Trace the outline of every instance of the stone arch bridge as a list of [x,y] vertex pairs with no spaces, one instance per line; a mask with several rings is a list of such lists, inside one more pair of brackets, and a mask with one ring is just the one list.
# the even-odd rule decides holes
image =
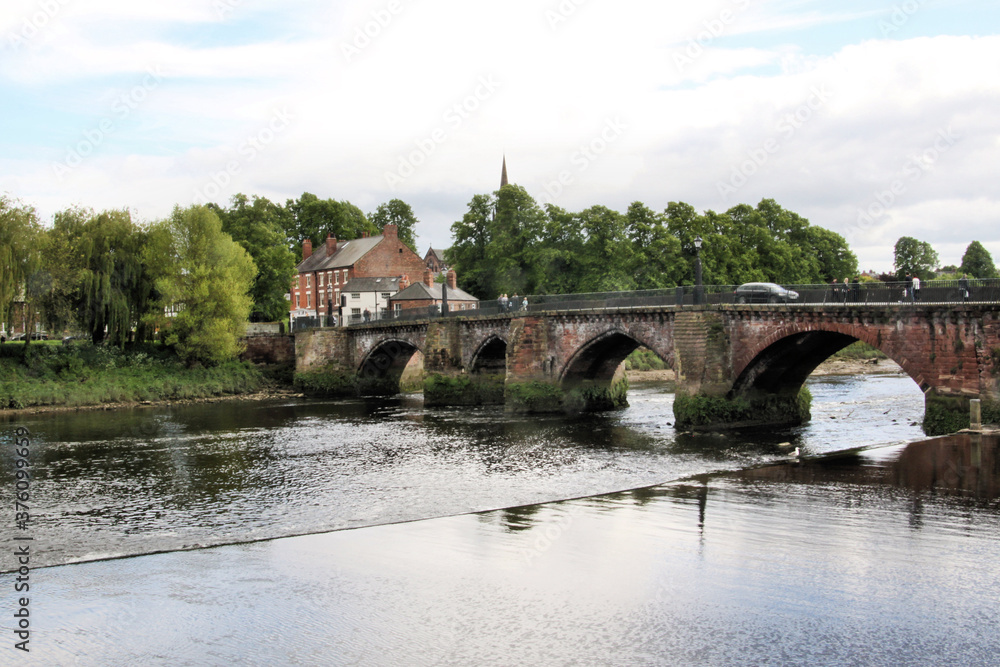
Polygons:
[[510,410],[547,411],[611,409],[625,404],[627,386],[621,366],[626,356],[641,345],[660,356],[677,375],[675,410],[678,427],[794,423],[808,419],[808,395],[802,391],[806,378],[822,361],[856,340],[865,341],[898,363],[925,393],[925,428],[943,432],[968,424],[969,399],[977,398],[994,407],[1000,400],[1000,304],[908,304],[844,306],[832,305],[722,305],[679,308],[671,306],[461,316],[405,322],[384,321],[347,328],[319,329],[296,334],[296,376],[302,386],[326,387],[345,392],[396,392],[403,371],[412,360],[423,360],[425,402],[430,405],[505,403]]

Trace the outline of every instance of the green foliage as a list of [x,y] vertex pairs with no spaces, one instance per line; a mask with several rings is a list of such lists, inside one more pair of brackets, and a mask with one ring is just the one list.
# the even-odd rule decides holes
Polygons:
[[426,405],[437,405],[441,406],[456,405],[469,405],[502,404],[504,400],[504,377],[500,375],[473,376],[469,375],[448,376],[436,373],[427,375],[424,380],[423,388]]
[[286,208],[290,214],[287,232],[289,242],[299,249],[304,239],[311,239],[313,246],[318,247],[330,235],[339,239],[358,239],[365,233],[373,234],[377,232],[375,225],[367,218],[361,210],[349,202],[330,199],[320,200],[315,194],[304,192],[298,200],[289,199],[286,203]]
[[[182,359],[191,364],[215,365],[236,357],[240,350],[240,339],[244,335],[252,301],[248,293],[257,271],[252,259],[243,248],[222,231],[220,219],[209,207],[193,206],[186,209],[176,208],[171,218],[155,225],[151,231],[146,257],[156,285],[161,311],[155,314],[155,323],[165,331],[165,342],[175,346]],[[167,308],[174,309],[174,317],[167,316]]]
[[393,199],[386,203],[380,204],[374,213],[370,214],[369,219],[381,233],[387,223],[397,226],[398,239],[413,251],[417,253],[415,228],[418,221],[409,205],[398,199]]
[[673,407],[677,428],[697,428],[712,427],[717,428],[758,424],[798,424],[809,420],[812,397],[807,387],[803,386],[795,396],[769,395],[731,399],[726,397],[693,395],[681,392],[675,396]]
[[588,382],[574,388],[565,394],[562,403],[562,411],[569,412],[600,411],[628,407],[627,394],[629,383],[627,377],[623,376],[609,385],[596,382]]
[[917,276],[922,280],[928,280],[934,277],[934,270],[939,262],[938,256],[929,243],[921,241],[911,237],[900,237],[894,247],[894,265],[896,269],[897,278],[901,280],[907,275]]
[[968,399],[950,396],[942,396],[932,393],[927,393],[925,400],[925,414],[923,422],[923,431],[930,436],[937,436],[957,432],[970,426],[970,416]]
[[285,295],[296,272],[296,256],[285,244],[286,229],[290,226],[291,214],[287,209],[264,198],[254,196],[252,200],[240,193],[232,198],[229,209],[215,208],[222,221],[222,230],[243,247],[253,260],[257,270],[250,292],[253,303],[251,318],[257,321],[282,321],[287,317],[289,308]]
[[983,279],[992,279],[1000,277],[995,266],[990,253],[979,241],[972,241],[967,248],[963,256],[961,264],[958,270],[972,278]]
[[644,347],[640,347],[631,353],[625,360],[625,369],[641,371],[662,370],[666,368],[666,363],[654,352]]
[[983,400],[981,403],[981,419],[984,424],[996,425],[1000,424],[1000,401]]
[[833,358],[853,360],[884,359],[889,358],[883,352],[862,341],[856,341],[834,354]]
[[317,396],[338,397],[357,396],[359,392],[358,377],[337,367],[331,366],[319,370],[298,372],[294,376],[294,387],[298,390],[308,394]]
[[811,226],[807,220],[765,198],[755,208],[741,203],[722,214],[709,211],[701,216],[689,205],[672,201],[661,215],[639,202],[631,203],[625,215],[598,205],[576,214],[549,204],[543,213],[521,187],[508,185],[492,195],[475,195],[467,213],[452,226],[454,242],[446,258],[456,270],[463,288],[487,300],[504,293],[569,293],[667,288],[695,282],[695,237],[702,237],[703,281],[707,284],[738,284],[756,279],[788,283],[825,283],[857,274],[857,261],[843,237],[831,231]]
[[561,412],[564,393],[559,386],[549,383],[537,381],[527,381],[525,382],[508,382],[504,390],[507,409],[516,412]]
[[41,265],[38,240],[42,233],[42,229],[34,209],[0,195],[0,322],[7,323],[10,319],[14,302],[26,300],[27,329],[33,329],[36,297],[44,290],[43,283],[28,284],[37,275]]
[[64,346],[54,345],[7,345],[0,348],[0,408],[24,408],[38,406],[82,406],[121,402],[188,399],[251,393],[263,389],[266,380],[258,369],[248,363],[232,361],[213,368],[187,369],[172,351],[151,346],[117,347],[85,345]]

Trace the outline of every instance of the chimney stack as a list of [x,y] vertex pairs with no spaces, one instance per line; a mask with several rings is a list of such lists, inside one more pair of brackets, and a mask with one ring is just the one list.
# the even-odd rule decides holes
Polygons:
[[433,287],[434,281],[434,274],[429,268],[424,271],[424,282],[427,287]]
[[405,289],[410,286],[410,282],[407,274],[403,274],[400,278],[399,282],[399,286],[398,290],[401,291]]
[[303,242],[302,247],[302,259],[305,260],[311,256],[312,252],[312,244],[311,239],[306,238]]
[[447,285],[450,290],[457,290],[457,276],[454,270],[450,269],[447,273],[446,277]]
[[332,234],[328,234],[326,241],[326,256],[331,256],[337,252],[337,246],[338,242],[337,238],[332,236]]
[[382,231],[382,235],[386,238],[398,238],[398,227],[394,224],[386,224]]

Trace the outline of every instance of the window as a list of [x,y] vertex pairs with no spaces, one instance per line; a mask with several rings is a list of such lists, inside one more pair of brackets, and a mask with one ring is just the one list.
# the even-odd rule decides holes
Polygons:
[[352,299],[360,299],[361,296],[360,293],[352,293],[351,296]]
[[348,280],[348,271],[349,270],[345,269],[342,271],[343,275],[343,281],[345,284]]
[[296,294],[295,297],[295,306],[297,309],[300,308],[300,298],[298,294]]
[[401,303],[398,303],[398,302],[393,304],[394,311],[398,314],[401,310]]
[[320,288],[324,287],[324,276],[323,274],[319,274],[319,286]]
[[312,307],[311,298],[311,294],[309,293],[307,293],[307,308],[311,308]]
[[311,287],[312,281],[312,276],[307,274],[306,279],[306,286],[307,288]]
[[339,277],[339,272],[334,270],[333,275],[335,283],[339,285],[340,282]]
[[361,309],[359,308],[352,308],[351,312],[353,317],[354,316],[360,316],[361,314]]
[[387,300],[390,298],[391,294],[387,292],[383,292],[385,293],[381,293],[381,297],[383,300]]

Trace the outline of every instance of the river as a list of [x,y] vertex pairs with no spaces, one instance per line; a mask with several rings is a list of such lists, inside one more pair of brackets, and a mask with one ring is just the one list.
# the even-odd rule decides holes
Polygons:
[[[731,433],[676,433],[672,427],[671,395],[662,385],[633,386],[625,411],[573,418],[508,416],[500,408],[425,410],[418,396],[337,402],[297,399],[38,415],[7,422],[32,430],[34,561],[37,588],[32,657],[40,664],[806,664],[940,664],[958,656],[963,664],[987,664],[1000,648],[995,442],[905,445],[921,439],[922,396],[910,378],[895,375],[812,378],[813,420],[804,427]],[[11,487],[9,451],[4,451],[2,484]],[[973,446],[980,471],[969,489]],[[857,448],[866,450],[828,459],[817,456]],[[792,446],[806,458],[789,461]]]

